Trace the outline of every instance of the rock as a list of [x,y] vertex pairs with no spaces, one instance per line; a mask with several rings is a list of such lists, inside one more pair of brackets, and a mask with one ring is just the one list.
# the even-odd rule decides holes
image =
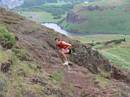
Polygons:
[[2,63],[1,64],[1,71],[4,73],[8,72],[12,63],[9,59],[8,62]]
[[70,11],[67,16],[66,21],[70,23],[79,24],[85,21],[86,19],[87,21],[87,17],[82,17],[77,14],[76,14],[72,11]]
[[99,53],[97,50],[92,50],[89,46],[89,49],[87,46],[76,43],[73,44],[73,49],[74,49],[72,54],[70,55],[70,59],[71,61],[76,63],[77,64],[81,66],[83,66],[87,68],[89,68],[87,69],[91,71],[91,72],[96,74],[100,72],[100,70],[108,71],[109,72],[111,71],[110,66],[111,68],[110,64],[111,65],[107,59],[106,59],[100,54]]
[[47,85],[47,81],[44,79],[40,77],[36,76],[37,77],[33,77],[31,80],[31,82],[35,84],[39,84],[43,86]]
[[122,70],[115,66],[112,66],[112,70],[111,77],[114,79],[126,82],[126,83],[130,83],[130,75],[129,77],[130,72],[127,71],[127,69],[124,73]]

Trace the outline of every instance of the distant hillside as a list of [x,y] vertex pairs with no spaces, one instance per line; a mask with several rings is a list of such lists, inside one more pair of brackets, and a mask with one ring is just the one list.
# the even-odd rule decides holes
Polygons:
[[128,0],[96,0],[98,1],[88,3],[84,3],[76,5],[68,14],[64,21],[61,25],[66,29],[72,32],[84,32],[90,34],[98,34],[96,33],[105,34],[107,33],[110,34],[130,34],[130,19],[129,21],[130,15],[130,1]]
[[87,0],[25,0],[24,4],[20,7],[25,7],[23,8],[27,7],[26,8],[34,6],[39,6],[45,3],[57,3],[61,2],[64,3],[62,2],[67,3],[77,3],[82,2]]
[[45,3],[57,3],[61,2],[68,3],[77,3],[85,1],[90,1],[88,0],[0,0],[0,5],[6,7],[10,8],[10,9],[20,6],[26,8],[35,6],[39,6]]
[[34,20],[38,22],[53,22],[57,23],[65,18],[67,13],[72,9],[74,5],[84,2],[93,1],[95,0],[27,0],[23,2],[25,3],[24,4],[18,8],[13,9],[18,12],[22,15],[27,17],[28,18],[32,20]]
[[42,5],[44,3],[57,3],[61,2],[68,3],[80,3],[78,2],[88,1],[86,0],[25,0],[24,5],[23,3],[22,7],[29,7]]
[[73,8],[74,5],[81,2],[85,1],[87,0],[29,0],[25,1],[23,5],[18,8],[15,9],[15,11],[20,12],[21,15],[25,16],[30,19],[40,22],[57,22],[61,20],[66,16],[67,12],[69,12],[69,10]]

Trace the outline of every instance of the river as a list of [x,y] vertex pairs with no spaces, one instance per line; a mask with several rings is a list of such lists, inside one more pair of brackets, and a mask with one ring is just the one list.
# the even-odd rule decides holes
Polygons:
[[41,24],[56,31],[67,36],[71,36],[70,32],[68,32],[61,28],[58,24],[52,23],[43,23],[45,24]]
[[77,32],[69,32],[63,29],[62,30],[62,26],[61,28],[58,24],[54,23],[45,23],[41,24],[51,29],[55,30],[55,31],[65,35],[72,38],[72,37],[77,36],[82,36],[87,35],[85,33]]

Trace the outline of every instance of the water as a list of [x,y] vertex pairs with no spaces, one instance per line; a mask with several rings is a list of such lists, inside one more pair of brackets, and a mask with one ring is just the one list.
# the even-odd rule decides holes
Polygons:
[[61,28],[58,24],[52,23],[43,23],[45,24],[41,24],[56,31],[57,32],[58,32],[67,36],[70,36],[70,33]]
[[83,3],[87,4],[90,2],[86,1]]

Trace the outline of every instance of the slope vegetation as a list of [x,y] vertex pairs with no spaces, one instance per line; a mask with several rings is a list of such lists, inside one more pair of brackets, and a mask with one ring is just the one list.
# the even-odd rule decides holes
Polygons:
[[[13,13],[0,8],[0,23],[3,27],[0,27],[0,46],[1,44],[0,51],[0,96],[3,97],[88,97],[122,97],[124,96],[129,97],[130,86],[129,85],[130,81],[129,76],[129,71],[124,69],[124,71],[120,68],[118,68],[113,65],[105,58],[101,55],[96,50],[92,50],[91,47],[84,45],[77,41],[68,38],[52,30],[28,20],[23,17]],[[68,57],[72,63],[70,72],[66,67],[62,66],[62,61],[56,49],[54,41],[55,37],[61,37],[65,40],[70,42],[74,46],[72,54]],[[5,37],[5,33],[7,36],[9,37]]]

